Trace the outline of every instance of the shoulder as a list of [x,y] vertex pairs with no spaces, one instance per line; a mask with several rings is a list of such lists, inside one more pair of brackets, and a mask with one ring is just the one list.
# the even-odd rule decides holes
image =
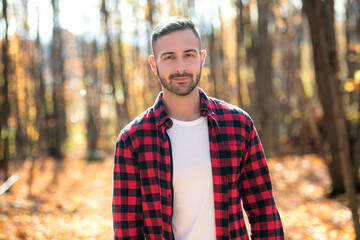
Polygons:
[[252,124],[252,120],[250,116],[246,111],[239,107],[224,101],[212,97],[208,97],[209,104],[210,110],[214,115],[218,121],[239,121],[244,122],[251,125]]
[[224,101],[213,98],[209,98],[209,102],[211,107],[212,116],[215,118],[218,124],[220,132],[225,136],[224,139],[226,139],[231,146],[231,142],[236,142],[237,145],[240,142],[244,144],[244,149],[248,149],[252,140],[254,139],[255,135],[257,135],[255,126],[253,121],[249,114],[246,111],[239,107],[231,104]]
[[151,130],[156,128],[156,120],[153,107],[148,108],[148,109],[138,116],[123,128],[120,132],[117,138],[117,141],[125,141],[125,144],[128,146],[139,140],[138,137],[140,137],[144,135],[144,131]]

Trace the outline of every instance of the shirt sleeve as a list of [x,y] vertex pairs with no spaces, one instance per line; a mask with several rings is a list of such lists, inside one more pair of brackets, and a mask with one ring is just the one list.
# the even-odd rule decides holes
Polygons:
[[251,120],[251,125],[246,128],[247,135],[246,140],[246,149],[243,155],[243,161],[245,161],[242,171],[239,183],[240,195],[241,193],[244,208],[248,216],[251,227],[251,238],[254,240],[266,239],[267,240],[284,240],[284,235],[281,220],[273,195],[271,181],[268,167],[262,146],[257,132],[252,121]]
[[114,234],[114,239],[122,239],[127,240],[144,239],[143,224],[142,202],[141,197],[141,191],[139,167],[138,162],[133,158],[132,153],[128,146],[126,145],[122,135],[120,135],[116,143],[113,170],[113,201],[112,206]]

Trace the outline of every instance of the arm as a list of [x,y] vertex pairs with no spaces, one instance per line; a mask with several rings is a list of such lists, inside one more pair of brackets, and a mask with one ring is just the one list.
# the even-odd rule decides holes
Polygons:
[[284,235],[280,218],[274,199],[269,171],[263,149],[257,132],[251,120],[250,127],[246,129],[247,133],[246,140],[246,148],[243,155],[243,161],[245,161],[242,171],[239,184],[240,194],[241,194],[244,208],[248,216],[251,227],[251,233],[252,239],[267,239],[280,240],[284,239]]
[[141,190],[139,168],[137,161],[134,159],[131,151],[125,143],[124,136],[120,135],[116,143],[113,171],[113,201],[112,205],[114,233],[114,239],[128,239],[126,240],[144,239],[143,226],[143,219],[141,195]]

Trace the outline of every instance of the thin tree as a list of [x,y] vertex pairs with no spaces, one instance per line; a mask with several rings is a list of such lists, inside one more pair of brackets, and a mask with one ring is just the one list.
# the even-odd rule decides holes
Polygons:
[[[142,74],[147,76],[147,72],[146,71],[142,71],[143,66],[144,67],[148,68],[147,64],[140,61],[139,33],[139,29],[135,27],[132,40],[133,44],[131,56],[131,61],[133,65],[133,71],[130,72],[131,76],[129,76],[129,80],[132,79],[137,82],[137,76]],[[133,105],[134,111],[136,114],[140,113],[138,112],[145,109],[146,99],[145,94],[143,94],[145,88],[144,86],[136,91],[140,94],[133,98],[134,103]],[[138,27],[141,21],[138,16],[137,13],[139,10],[139,5],[137,1],[131,1],[132,8],[133,12],[133,16],[135,16],[135,25]],[[142,78],[145,79],[146,77]],[[142,103],[142,105],[139,104]]]
[[[360,68],[360,63],[356,60],[360,55],[356,50],[355,47],[360,41],[360,3],[353,0],[349,0],[346,4],[346,13],[345,11],[346,19],[345,29],[346,41],[346,50],[347,68],[348,72],[347,76],[349,80],[350,78],[354,84],[359,84],[359,80],[355,77],[356,70]],[[360,163],[360,120],[356,122],[350,119],[346,121],[347,125],[350,143],[350,151],[351,161],[353,165],[353,173],[355,185],[357,189],[360,189],[360,177],[359,173]],[[358,110],[360,107],[360,89],[358,88],[353,91],[349,92],[349,104],[358,103]]]
[[[161,89],[160,84],[157,80],[155,76],[152,72],[150,68],[151,67],[147,67],[147,84],[149,89],[152,94],[151,99],[154,99],[160,90]],[[150,39],[151,34],[153,26],[154,26],[154,21],[153,17],[155,9],[155,0],[147,0],[147,4],[148,10],[146,13],[147,24],[148,34],[148,39]],[[152,54],[150,42],[148,42],[147,49],[148,55]]]
[[219,4],[218,8],[218,11],[220,23],[219,35],[218,37],[219,59],[221,71],[218,75],[221,80],[220,82],[221,82],[219,90],[221,99],[223,99],[228,102],[230,102],[232,93],[227,91],[230,89],[229,84],[228,76],[229,68],[229,63],[228,58],[225,52],[227,45],[223,39],[227,39],[225,27],[224,23],[221,8]]
[[118,18],[119,32],[117,40],[118,46],[119,68],[119,76],[122,87],[123,96],[122,111],[122,119],[123,125],[125,125],[130,121],[129,112],[129,98],[130,100],[128,85],[128,80],[127,75],[125,71],[125,62],[124,53],[125,51],[123,46],[122,37],[122,22],[119,4],[119,0],[116,0],[116,9],[118,13]]
[[88,161],[99,160],[103,159],[99,155],[97,151],[97,142],[100,136],[100,121],[99,117],[100,107],[100,97],[99,90],[100,82],[98,76],[96,67],[94,63],[97,55],[97,43],[95,39],[91,43],[87,43],[83,38],[81,42],[82,48],[82,66],[84,70],[83,79],[84,85],[86,89],[85,102],[86,100],[87,123],[86,121],[87,137],[87,157]]
[[54,108],[53,109],[52,119],[50,119],[49,130],[49,146],[50,154],[58,160],[61,160],[63,157],[62,146],[67,136],[66,131],[66,126],[65,122],[66,118],[65,113],[64,85],[65,81],[64,68],[63,45],[62,32],[59,21],[59,0],[52,0],[53,18],[53,27],[51,47],[51,66],[53,81],[53,86],[52,99]]
[[48,122],[49,132],[49,154],[56,159],[53,178],[51,184],[57,184],[59,172],[63,169],[63,159],[64,157],[62,149],[64,143],[67,137],[66,124],[65,102],[64,93],[65,76],[64,71],[63,41],[62,36],[62,31],[59,20],[59,0],[51,0],[53,15],[53,27],[51,47],[51,59],[52,85],[52,98],[53,110],[50,118]]
[[42,46],[40,40],[40,14],[38,5],[36,9],[37,13],[37,32],[35,44],[35,48],[33,72],[33,77],[35,81],[35,85],[37,96],[35,96],[37,117],[37,127],[39,135],[38,144],[38,151],[42,152],[49,148],[47,139],[49,134],[48,131],[47,122],[50,118],[46,110],[44,73],[43,73],[45,60],[44,59],[42,51]]
[[275,135],[274,128],[274,98],[272,82],[273,73],[272,68],[272,45],[268,30],[268,26],[271,14],[269,7],[270,3],[269,0],[261,1],[262,0],[257,0],[258,14],[258,31],[253,36],[253,52],[256,64],[254,66],[256,90],[257,92],[256,96],[257,110],[257,120],[260,134],[263,136],[262,141],[267,155],[270,156],[275,154],[275,145],[273,139]]
[[36,93],[36,69],[35,56],[36,52],[33,48],[32,42],[29,41],[28,7],[28,0],[22,0],[23,10],[23,32],[24,30],[23,38],[21,46],[23,54],[23,59],[25,70],[25,85],[26,91],[25,104],[26,108],[25,112],[26,116],[25,117],[26,121],[25,124],[26,132],[28,132],[25,147],[26,151],[25,153],[27,158],[30,158],[31,164],[29,170],[29,174],[27,182],[28,186],[28,197],[32,197],[33,170],[35,166],[36,155],[36,145],[39,139],[35,139],[35,133],[34,133],[37,123],[37,118],[31,118],[29,109],[34,106],[29,99],[36,96],[35,91]]
[[[35,97],[36,107],[36,120],[35,127],[38,132],[38,138],[35,144],[36,144],[37,154],[37,158],[40,152],[44,151],[46,148],[46,136],[47,136],[46,132],[45,109],[46,108],[45,103],[45,88],[43,80],[42,65],[42,59],[40,39],[39,25],[40,21],[40,16],[38,6],[37,7],[37,35],[34,47],[34,51],[31,60],[31,71],[32,77],[34,81],[35,87],[35,91],[37,94],[33,97]],[[33,178],[34,178],[33,173],[35,162],[35,157],[33,155],[32,164],[29,170],[28,185],[28,197],[31,197],[33,194],[32,190]]]
[[[321,153],[324,151],[324,147],[322,143],[322,139],[319,128],[317,125],[316,114],[315,108],[313,103],[310,98],[306,94],[304,88],[303,83],[298,73],[297,75],[294,76],[294,82],[297,94],[304,110],[304,114],[303,119],[305,119],[305,122],[309,129],[308,134],[311,140],[313,147],[315,151]],[[299,51],[298,57],[302,55],[300,46],[302,41],[308,41],[307,39],[309,34],[305,34],[305,28],[308,29],[307,21],[303,21],[305,16],[302,18],[300,26],[295,26],[295,33],[298,37],[297,43]]]
[[[344,150],[348,156],[350,149],[348,142],[348,135],[346,131],[346,138],[345,142],[347,150],[342,149],[338,149],[338,141],[342,141],[341,139],[337,139],[337,135],[333,130],[336,126],[335,117],[339,117],[343,116],[343,107],[340,103],[339,109],[333,108],[334,104],[339,102],[342,103],[339,88],[339,82],[336,77],[337,71],[335,66],[337,61],[334,57],[336,57],[335,42],[335,35],[330,33],[335,31],[330,31],[329,27],[333,28],[334,24],[334,18],[329,16],[324,16],[325,13],[320,10],[318,10],[321,15],[318,16],[326,17],[326,21],[312,16],[317,21],[317,25],[310,21],[311,14],[316,14],[314,9],[309,13],[305,7],[308,4],[304,2],[304,7],[308,20],[310,28],[310,33],[313,44],[314,52],[315,76],[317,84],[319,86],[319,82],[325,81],[322,77],[327,79],[325,70],[318,69],[323,64],[327,64],[328,69],[332,75],[333,82],[328,81],[328,85],[331,82],[330,89],[322,88],[318,87],[319,96],[324,112],[324,123],[326,131],[326,137],[329,142],[332,160],[327,164],[332,182],[332,191],[330,196],[334,196],[340,193],[345,192],[345,188],[343,180],[344,176],[342,171],[339,171],[342,167],[341,155]],[[324,25],[327,26],[321,33],[324,37],[322,39],[320,33],[312,32],[312,28],[318,27],[322,29]],[[323,53],[314,46],[314,38],[321,44]],[[326,54],[326,59],[322,60],[315,58],[315,52],[317,55]],[[337,116],[333,114],[339,114],[342,116]],[[334,39],[330,41],[330,37]],[[316,62],[317,59],[320,62]]]
[[116,93],[117,89],[115,81],[115,69],[114,65],[113,48],[111,42],[111,40],[109,28],[109,13],[107,9],[106,0],[102,0],[101,3],[101,13],[103,17],[104,31],[105,31],[106,39],[106,43],[105,50],[106,48],[107,68],[107,79],[109,83],[112,87],[112,94],[114,99],[117,118],[118,119],[117,124],[117,129],[120,130],[121,128],[121,106],[118,100],[117,101]]
[[236,48],[235,52],[236,54],[235,59],[236,89],[237,99],[237,103],[239,106],[243,105],[243,104],[241,96],[241,80],[240,71],[241,57],[240,52],[244,42],[244,33],[243,12],[243,5],[242,0],[236,0],[235,5],[236,3],[237,14],[235,22],[236,28]]
[[2,101],[0,103],[1,108],[0,109],[0,120],[1,140],[0,138],[1,143],[0,162],[4,181],[8,178],[9,172],[8,174],[9,150],[9,136],[8,131],[9,133],[8,119],[10,112],[10,106],[8,94],[9,74],[9,68],[10,58],[8,50],[9,48],[8,30],[9,26],[7,11],[7,0],[2,0],[2,16],[4,20],[5,24],[5,36],[2,42],[2,50],[1,63],[3,67],[2,74],[2,84],[0,84],[0,96],[2,97]]
[[212,87],[212,91],[210,91],[210,94],[216,98],[219,98],[218,88],[219,78],[218,80],[216,76],[217,68],[217,55],[216,57],[217,50],[215,33],[215,29],[212,23],[211,26],[211,32],[209,36],[208,37],[208,50],[210,66],[210,80]]
[[[354,145],[354,152],[353,156],[354,168],[354,174],[356,185],[360,190],[360,175],[359,171],[360,167],[360,118],[357,125],[357,139]],[[360,15],[359,11],[357,11],[356,22],[356,31],[355,29],[357,42],[359,45],[360,41]],[[358,105],[360,109],[360,92],[359,90],[358,97]],[[357,1],[356,4],[357,5],[357,9],[360,9],[360,1]],[[357,68],[360,69],[360,63],[358,60],[357,63]],[[357,57],[360,57],[360,53],[357,53]],[[356,79],[357,81],[360,79]]]
[[[306,125],[308,130],[305,134],[305,137],[308,137],[311,143],[312,149],[321,154],[323,153],[324,149],[322,138],[318,126],[317,127],[316,113],[314,105],[310,97],[306,95],[303,83],[301,77],[301,75],[294,72],[293,77],[292,75],[296,93],[300,101],[300,105],[302,106],[303,110],[303,114],[302,118],[304,122],[305,129]],[[303,19],[299,26],[294,26],[296,43],[297,45],[298,53],[295,53],[295,56],[289,56],[292,58],[296,58],[300,66],[300,56],[302,55],[300,46],[302,41],[307,41],[308,33],[306,36],[303,30],[308,29],[307,21],[306,23]]]

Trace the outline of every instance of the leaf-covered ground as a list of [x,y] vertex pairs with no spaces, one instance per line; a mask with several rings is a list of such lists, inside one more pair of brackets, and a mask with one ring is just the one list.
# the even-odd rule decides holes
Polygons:
[[[112,223],[111,206],[112,184],[112,156],[108,157],[105,161],[88,163],[83,159],[81,153],[72,153],[67,155],[63,167],[56,167],[59,170],[57,184],[53,184],[55,161],[51,159],[39,160],[35,164],[32,188],[33,197],[28,198],[28,173],[31,166],[31,161],[26,161],[23,166],[11,166],[11,173],[20,173],[21,179],[11,187],[11,194],[0,194],[0,240],[7,239],[112,239]],[[329,191],[330,181],[324,161],[315,155],[307,155],[305,156],[291,156],[268,159],[272,178],[275,197],[282,219],[287,239],[301,240],[308,239],[355,239],[351,221],[351,215],[343,195],[333,200],[325,198]]]

